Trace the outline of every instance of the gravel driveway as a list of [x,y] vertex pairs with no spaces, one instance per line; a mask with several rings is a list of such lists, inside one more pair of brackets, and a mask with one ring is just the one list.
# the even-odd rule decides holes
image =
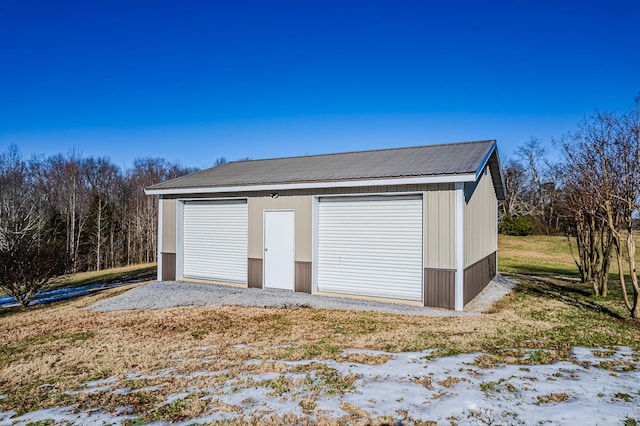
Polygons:
[[463,316],[476,315],[490,308],[493,303],[511,291],[513,283],[498,275],[467,307],[463,312],[357,299],[332,297],[267,289],[242,288],[230,286],[179,281],[168,281],[154,282],[137,287],[117,296],[99,301],[90,307],[97,311],[111,311],[141,309],[160,309],[181,306],[234,306],[292,308],[306,307],[315,308],[371,311],[429,316]]

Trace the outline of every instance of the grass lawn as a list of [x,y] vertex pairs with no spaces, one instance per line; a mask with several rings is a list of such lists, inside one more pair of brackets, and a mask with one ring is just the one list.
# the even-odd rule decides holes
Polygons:
[[84,272],[72,275],[64,276],[55,282],[54,288],[63,287],[74,287],[86,285],[113,282],[121,282],[142,280],[147,281],[152,280],[156,278],[156,263],[148,263],[115,268],[99,271],[94,271]]
[[[613,281],[611,296],[605,299],[592,297],[589,287],[576,283],[576,271],[562,237],[503,237],[499,238],[500,271],[519,282],[516,290],[497,304],[491,312],[475,317],[419,317],[370,312],[338,311],[305,308],[285,309],[235,307],[189,307],[150,311],[96,312],[85,308],[100,299],[121,293],[132,286],[114,289],[78,299],[25,309],[16,308],[0,311],[0,395],[0,410],[14,410],[19,413],[52,406],[73,405],[80,409],[100,407],[110,410],[129,405],[142,421],[173,421],[194,418],[203,412],[201,400],[185,398],[178,407],[158,408],[159,403],[200,381],[211,387],[220,386],[220,375],[189,379],[176,379],[160,384],[154,379],[132,381],[131,372],[143,376],[169,367],[185,375],[192,371],[224,372],[221,378],[242,377],[250,368],[253,360],[274,360],[259,367],[261,373],[282,373],[287,367],[277,360],[345,360],[344,350],[357,348],[395,352],[437,348],[434,357],[473,352],[485,352],[487,363],[513,363],[516,358],[532,351],[537,354],[529,362],[546,363],[570,358],[570,351],[574,346],[596,347],[629,346],[637,353],[640,349],[640,323],[628,319]],[[343,393],[355,379],[337,375],[314,361],[295,368],[311,377],[323,377],[323,388]],[[118,395],[110,392],[69,393],[88,381],[112,378],[124,388],[139,389],[134,393]],[[379,364],[385,357],[349,355],[353,362]],[[208,355],[206,360],[180,355],[200,347]],[[70,277],[67,282],[74,285],[100,277]],[[107,271],[110,281],[133,271]],[[276,392],[289,384],[272,381],[266,384]],[[313,406],[313,395],[299,403]],[[239,379],[237,387],[256,385]]]
[[544,275],[563,275],[571,277],[578,277],[578,271],[572,257],[566,237],[562,236],[535,236],[519,237],[499,235],[499,270],[503,273],[513,272],[518,273]]
[[[115,282],[142,281],[147,281],[155,279],[157,263],[147,263],[115,268],[99,271],[92,271],[69,275],[62,276],[54,280],[46,290],[61,288],[71,288],[88,285]],[[0,296],[4,296],[8,294],[0,289]]]

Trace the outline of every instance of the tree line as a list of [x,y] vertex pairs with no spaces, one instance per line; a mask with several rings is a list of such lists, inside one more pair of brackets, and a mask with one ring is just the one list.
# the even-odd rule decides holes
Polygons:
[[135,160],[132,167],[123,170],[106,157],[84,157],[75,152],[66,155],[40,156],[24,159],[16,145],[12,145],[0,155],[0,285],[13,294],[18,301],[26,305],[36,293],[46,285],[52,276],[64,273],[73,273],[155,261],[157,250],[158,198],[144,195],[144,188],[153,184],[197,171],[159,158],[140,158]]
[[640,218],[640,93],[633,107],[623,112],[595,112],[581,121],[576,130],[553,140],[554,147],[560,152],[558,158],[548,159],[546,146],[535,137],[516,151],[514,157],[503,161],[506,196],[499,209],[500,231],[505,234],[522,235],[533,233],[566,235],[582,281],[592,286],[595,295],[606,297],[608,293],[608,283],[611,261],[617,264],[624,303],[633,318],[640,318],[640,287],[635,261],[637,225]]

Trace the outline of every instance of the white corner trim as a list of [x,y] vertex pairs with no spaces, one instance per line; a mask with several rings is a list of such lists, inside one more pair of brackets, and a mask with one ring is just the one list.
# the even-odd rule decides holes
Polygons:
[[496,275],[498,272],[499,250],[498,242],[499,218],[499,207],[497,199],[496,200],[496,207],[495,224],[496,246],[495,244],[496,260],[495,267]]
[[319,196],[312,196],[312,279],[312,286],[311,293],[316,295],[317,291],[317,278],[318,252],[318,243],[319,221]]
[[157,281],[162,281],[162,269],[163,265],[162,260],[163,231],[163,199],[160,195],[158,198],[158,225],[157,254]]
[[356,187],[398,185],[471,182],[476,180],[476,173],[468,174],[429,176],[402,178],[379,179],[336,181],[296,183],[269,184],[263,185],[246,185],[222,187],[204,187],[182,188],[158,189],[145,189],[145,195],[163,195],[196,194],[238,192],[261,191],[277,191],[282,190],[305,189],[333,188]]
[[184,246],[183,239],[184,231],[183,227],[184,221],[184,200],[177,200],[176,203],[176,280],[180,280],[184,278],[183,271],[184,267],[183,263],[184,256],[183,252]]
[[464,307],[464,203],[464,183],[456,183],[455,190],[455,271],[455,311],[462,311]]

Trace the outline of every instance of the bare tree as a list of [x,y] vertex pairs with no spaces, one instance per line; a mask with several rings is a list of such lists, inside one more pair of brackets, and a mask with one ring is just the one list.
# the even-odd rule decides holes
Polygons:
[[528,213],[535,216],[542,216],[544,212],[543,181],[544,166],[545,166],[544,158],[546,154],[546,150],[541,141],[537,137],[532,137],[526,144],[522,146],[516,151],[516,155],[525,166],[525,185],[521,187],[521,192],[528,200],[529,207],[530,211]]
[[120,175],[119,169],[107,158],[100,158],[98,159],[90,158],[83,161],[82,166],[83,173],[92,195],[92,201],[89,213],[88,232],[95,262],[94,263],[95,270],[100,270],[105,261],[105,255],[109,250],[108,245],[109,235],[113,221],[113,211],[111,207],[111,202],[113,198],[117,181]]
[[64,271],[64,253],[55,238],[55,230],[51,225],[40,207],[43,200],[43,193],[38,191],[33,178],[34,173],[21,158],[16,146],[12,145],[7,153],[0,155],[0,214],[0,287],[11,294],[22,306],[28,306],[35,296],[47,287],[53,278]]
[[528,142],[516,150],[515,157],[502,161],[504,173],[504,179],[506,191],[505,200],[500,203],[499,210],[499,221],[506,225],[500,229],[509,229],[515,224],[521,224],[517,228],[527,223],[533,232],[547,234],[560,232],[560,224],[558,212],[558,196],[559,170],[557,164],[549,161],[547,155],[547,150],[539,138],[532,137]]
[[564,207],[571,219],[568,224],[576,240],[578,259],[574,257],[583,281],[592,284],[596,295],[607,296],[608,276],[611,255],[615,237],[607,219],[606,205],[615,206],[617,216],[619,201],[615,196],[618,177],[611,150],[614,140],[611,127],[612,117],[607,114],[597,113],[593,117],[584,120],[576,133],[565,135],[562,142],[565,159],[563,175],[564,180],[563,185]]
[[[640,318],[640,286],[636,270],[635,257],[636,250],[633,229],[634,220],[640,212],[640,130],[638,105],[640,98],[636,98],[636,110],[623,114],[598,112],[583,121],[576,133],[565,137],[563,144],[565,154],[564,187],[565,208],[572,213],[572,223],[578,249],[577,264],[584,281],[593,282],[595,294],[606,296],[609,261],[612,254],[616,255],[623,300],[632,317]],[[632,299],[629,298],[625,274],[629,274],[631,281]]]
[[7,253],[14,253],[1,264],[7,267],[5,275],[19,270],[13,262],[21,260],[34,271],[38,269],[29,258],[35,251],[41,259],[47,258],[48,247],[53,245],[65,264],[65,272],[76,272],[157,260],[157,238],[158,199],[144,195],[144,187],[193,172],[197,169],[188,168],[159,159],[136,159],[133,167],[123,172],[107,158],[83,158],[74,150],[69,155],[35,156],[28,163],[22,159],[16,146],[11,146],[7,152],[0,154],[0,247]]
[[133,161],[133,168],[127,171],[126,175],[129,197],[128,203],[129,221],[128,225],[132,235],[131,246],[131,258],[138,262],[150,262],[156,260],[157,250],[157,228],[158,202],[157,197],[150,197],[144,194],[144,188],[156,183],[175,178],[197,170],[180,166],[176,164],[172,164],[163,159],[155,158],[140,158]]
[[36,227],[16,234],[12,234],[4,240],[4,244],[0,249],[0,287],[13,296],[16,300],[25,307],[29,305],[35,296],[45,290],[56,276],[64,273],[65,259],[61,254],[64,247],[55,241],[55,237],[46,230],[43,223]]
[[33,164],[33,169],[37,171],[35,179],[39,190],[48,195],[47,202],[40,207],[46,210],[52,215],[59,215],[64,223],[65,250],[68,261],[67,271],[74,273],[79,270],[81,261],[80,256],[80,246],[85,237],[86,221],[90,204],[90,192],[87,187],[87,181],[83,177],[81,169],[82,160],[75,150],[65,156],[58,154],[43,160],[37,164]]
[[502,215],[521,216],[531,215],[532,211],[531,205],[525,198],[526,170],[523,165],[512,159],[503,162],[503,174],[505,187],[506,191],[504,200],[500,203],[500,207]]
[[[609,154],[609,162],[614,181],[612,185],[604,185],[603,189],[609,192],[604,204],[608,225],[613,236],[613,242],[617,260],[623,300],[632,318],[640,318],[640,288],[636,268],[635,258],[636,248],[633,232],[634,216],[640,212],[640,124],[639,113],[640,95],[636,100],[636,107],[634,111],[621,116],[606,114],[600,116],[603,126],[609,128],[612,134],[613,141]],[[625,277],[624,257],[626,257],[631,282],[632,294],[632,300],[629,299]]]

